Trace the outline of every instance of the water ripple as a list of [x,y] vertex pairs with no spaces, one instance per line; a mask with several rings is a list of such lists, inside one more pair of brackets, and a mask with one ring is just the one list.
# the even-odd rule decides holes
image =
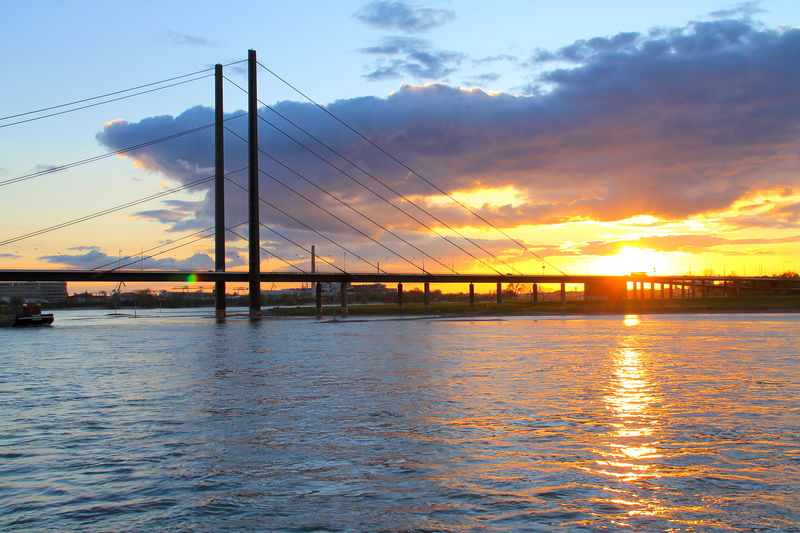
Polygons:
[[800,364],[800,321],[796,315],[664,316],[625,322],[622,317],[486,321],[381,321],[328,324],[293,320],[215,324],[205,319],[177,314],[158,321],[100,317],[85,313],[46,331],[10,332],[0,362],[4,368],[0,407],[0,529],[6,531],[246,531],[594,531],[630,528],[635,531],[800,531]]

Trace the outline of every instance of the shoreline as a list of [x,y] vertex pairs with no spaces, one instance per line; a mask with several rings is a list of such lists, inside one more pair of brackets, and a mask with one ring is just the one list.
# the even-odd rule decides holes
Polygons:
[[[762,297],[632,300],[616,302],[594,302],[572,301],[562,304],[556,301],[536,302],[507,301],[498,306],[494,301],[477,301],[474,308],[465,302],[438,302],[426,307],[421,303],[409,303],[400,308],[394,303],[350,304],[344,314],[338,304],[326,304],[319,313],[314,305],[261,307],[261,316],[268,319],[283,318],[310,318],[331,319],[365,317],[401,317],[440,318],[518,316],[609,316],[675,314],[745,314],[800,313],[800,296],[783,297]],[[81,306],[49,309],[58,315],[59,311],[102,310],[122,316],[134,317],[137,312],[144,318],[155,318],[163,312],[195,309],[199,312],[214,314],[214,308],[210,306],[194,306],[169,308],[125,307],[115,310],[102,307]],[[248,308],[243,306],[229,306],[228,318],[242,318],[248,316]]]
[[565,304],[558,302],[505,302],[499,306],[493,302],[477,302],[474,308],[465,303],[435,303],[427,307],[420,303],[405,304],[401,309],[395,304],[357,304],[349,306],[344,314],[339,306],[324,305],[320,314],[315,307],[275,307],[262,309],[262,316],[271,317],[314,317],[373,316],[424,315],[451,316],[552,316],[575,315],[600,316],[605,315],[686,314],[800,313],[800,297],[768,297],[764,298],[721,298],[670,300],[635,300],[619,302],[569,302]]

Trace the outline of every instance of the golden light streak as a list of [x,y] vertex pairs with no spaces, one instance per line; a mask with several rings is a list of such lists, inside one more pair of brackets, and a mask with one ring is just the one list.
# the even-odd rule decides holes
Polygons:
[[[659,401],[654,395],[644,362],[646,357],[642,352],[631,347],[636,337],[629,337],[613,359],[613,376],[603,400],[616,421],[610,425],[614,428],[608,433],[604,448],[594,451],[604,458],[594,461],[598,468],[589,470],[620,483],[631,484],[631,490],[623,490],[605,487],[614,496],[597,501],[628,507],[614,522],[621,527],[631,527],[624,519],[642,515],[651,516],[663,516],[668,510],[656,500],[639,495],[648,481],[661,476],[656,460],[662,457],[658,445],[659,421],[652,406]],[[625,317],[626,325],[639,325],[639,316],[630,315]]]
[[[463,204],[474,209],[479,209],[485,206],[492,207],[510,206],[515,207],[524,204],[527,200],[524,194],[513,186],[510,185],[502,188],[494,187],[477,187],[473,189],[450,192],[450,195]],[[432,207],[448,207],[454,205],[453,201],[445,195],[433,195],[425,198],[426,203]]]

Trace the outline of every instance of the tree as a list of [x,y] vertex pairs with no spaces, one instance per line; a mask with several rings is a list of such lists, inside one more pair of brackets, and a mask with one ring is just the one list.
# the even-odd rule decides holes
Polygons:
[[526,285],[523,283],[509,283],[507,287],[507,292],[510,293],[513,299],[516,299],[517,295],[523,293],[526,289]]

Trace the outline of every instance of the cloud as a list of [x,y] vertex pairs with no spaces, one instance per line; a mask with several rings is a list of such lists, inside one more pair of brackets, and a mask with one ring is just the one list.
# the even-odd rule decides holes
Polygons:
[[800,204],[795,203],[791,205],[777,206],[763,213],[745,216],[736,219],[736,223],[740,226],[745,227],[749,226],[753,227],[770,228],[800,228]]
[[465,80],[464,85],[468,87],[482,87],[487,85],[498,80],[502,75],[495,73],[485,73],[472,76],[472,77],[467,80]]
[[[113,269],[121,265],[123,269],[138,269],[142,267],[147,270],[211,270],[215,267],[213,258],[209,254],[203,253],[197,253],[182,259],[167,257],[162,258],[154,257],[150,258],[146,257],[140,262],[138,255],[120,257],[113,255],[109,255],[94,246],[81,246],[74,249],[87,250],[84,254],[62,254],[39,257],[38,259],[52,263],[82,269],[95,269],[102,270]],[[247,264],[247,249],[229,245],[226,249],[226,268],[231,268]],[[262,259],[266,260],[271,256],[262,252]]]
[[500,54],[492,56],[488,56],[481,58],[473,58],[472,61],[473,65],[481,65],[489,63],[500,62],[506,62],[517,63],[520,61],[516,56],[508,54]]
[[381,57],[371,67],[371,72],[365,75],[366,79],[374,81],[408,76],[418,80],[440,80],[455,71],[457,66],[465,59],[465,55],[457,52],[433,49],[429,41],[421,38],[395,36],[382,38],[380,44],[362,49],[361,52]]
[[0,253],[0,258],[17,259],[22,257],[22,256],[12,253]]
[[[594,255],[598,256],[615,254],[621,249],[627,246],[650,249],[662,252],[677,252],[691,254],[710,252],[713,248],[736,246],[773,245],[800,242],[800,235],[778,238],[746,238],[730,239],[713,235],[680,234],[676,235],[664,235],[609,241],[592,241],[572,247],[573,251],[582,255]],[[723,250],[715,249],[714,252],[723,254],[738,255],[737,251],[729,249]]]
[[443,9],[423,8],[414,7],[405,1],[379,0],[373,0],[362,7],[355,15],[357,19],[367,24],[381,29],[398,30],[407,33],[413,33],[424,32],[447,23],[454,18],[455,12]]
[[[156,209],[137,212],[132,215],[135,218],[152,219],[170,226],[170,231],[179,231],[200,229],[200,225],[195,217],[196,214],[204,208],[204,203],[199,201],[171,200],[167,200],[163,202],[169,209]],[[207,175],[211,175],[210,171]]]
[[760,7],[762,1],[747,1],[736,4],[731,7],[710,12],[709,16],[713,18],[724,19],[746,17],[767,12]]
[[[79,254],[61,254],[44,256],[37,258],[46,262],[84,269],[94,269],[106,264],[105,269],[116,268],[119,262],[119,256],[110,256],[95,247],[86,247],[89,251]],[[214,261],[208,254],[197,253],[185,259],[163,258],[144,258],[142,266],[146,269],[175,270],[206,270],[214,268]],[[124,268],[139,268],[140,264],[136,256],[127,258],[123,257],[121,263]],[[130,263],[136,263],[126,267]]]
[[[755,191],[800,188],[800,71],[794,67],[800,54],[800,30],[771,31],[746,20],[697,22],[682,28],[666,28],[633,37],[590,39],[574,47],[572,67],[547,70],[538,76],[547,89],[532,97],[463,89],[443,84],[405,85],[385,98],[369,97],[345,99],[328,104],[327,109],[446,191],[469,191],[483,202],[474,207],[482,216],[505,228],[579,220],[619,221],[643,213],[670,220],[723,211]],[[394,194],[264,109],[261,117],[279,125],[361,181],[362,188],[262,122],[260,136],[268,153],[389,228],[410,233],[428,233],[426,229],[371,194],[370,189],[394,198]],[[273,106],[399,192],[427,204],[431,213],[454,227],[485,225],[453,204],[428,201],[438,192],[309,104],[285,101]],[[210,129],[125,154],[140,166],[184,184],[199,178],[213,165],[213,137]],[[213,122],[213,110],[196,106],[176,116],[155,116],[136,122],[110,122],[97,138],[113,151]],[[265,177],[261,196],[311,226],[365,245],[369,240]],[[264,156],[260,167],[374,237],[390,239],[386,232],[357,216]],[[207,196],[198,203],[179,205],[138,213],[180,228],[212,226],[213,202],[208,185],[197,188]],[[781,215],[772,225],[798,223],[797,205],[777,202],[772,212],[748,213],[727,223],[770,225],[769,214]],[[299,224],[272,208],[263,207],[263,222],[285,230],[304,244],[320,241]],[[232,134],[225,137],[228,172],[248,166],[246,145]],[[228,220],[235,224],[247,216],[246,198],[240,189],[229,185],[227,201]],[[420,43],[401,38],[384,42],[374,53],[405,54]],[[513,187],[521,201],[507,203],[480,191]],[[442,225],[398,199],[396,203],[435,228]],[[237,118],[226,123],[233,131],[246,138],[246,121]],[[245,172],[230,177],[245,187]]]
[[212,43],[206,38],[181,33],[169,30],[164,33],[164,37],[176,44],[200,47],[204,47],[211,46]]
[[595,55],[602,53],[608,53],[624,51],[633,51],[640,34],[635,32],[623,32],[610,37],[597,37],[587,40],[579,40],[554,52],[544,49],[537,49],[532,59],[534,63],[538,63],[558,60],[577,63],[585,61]]

